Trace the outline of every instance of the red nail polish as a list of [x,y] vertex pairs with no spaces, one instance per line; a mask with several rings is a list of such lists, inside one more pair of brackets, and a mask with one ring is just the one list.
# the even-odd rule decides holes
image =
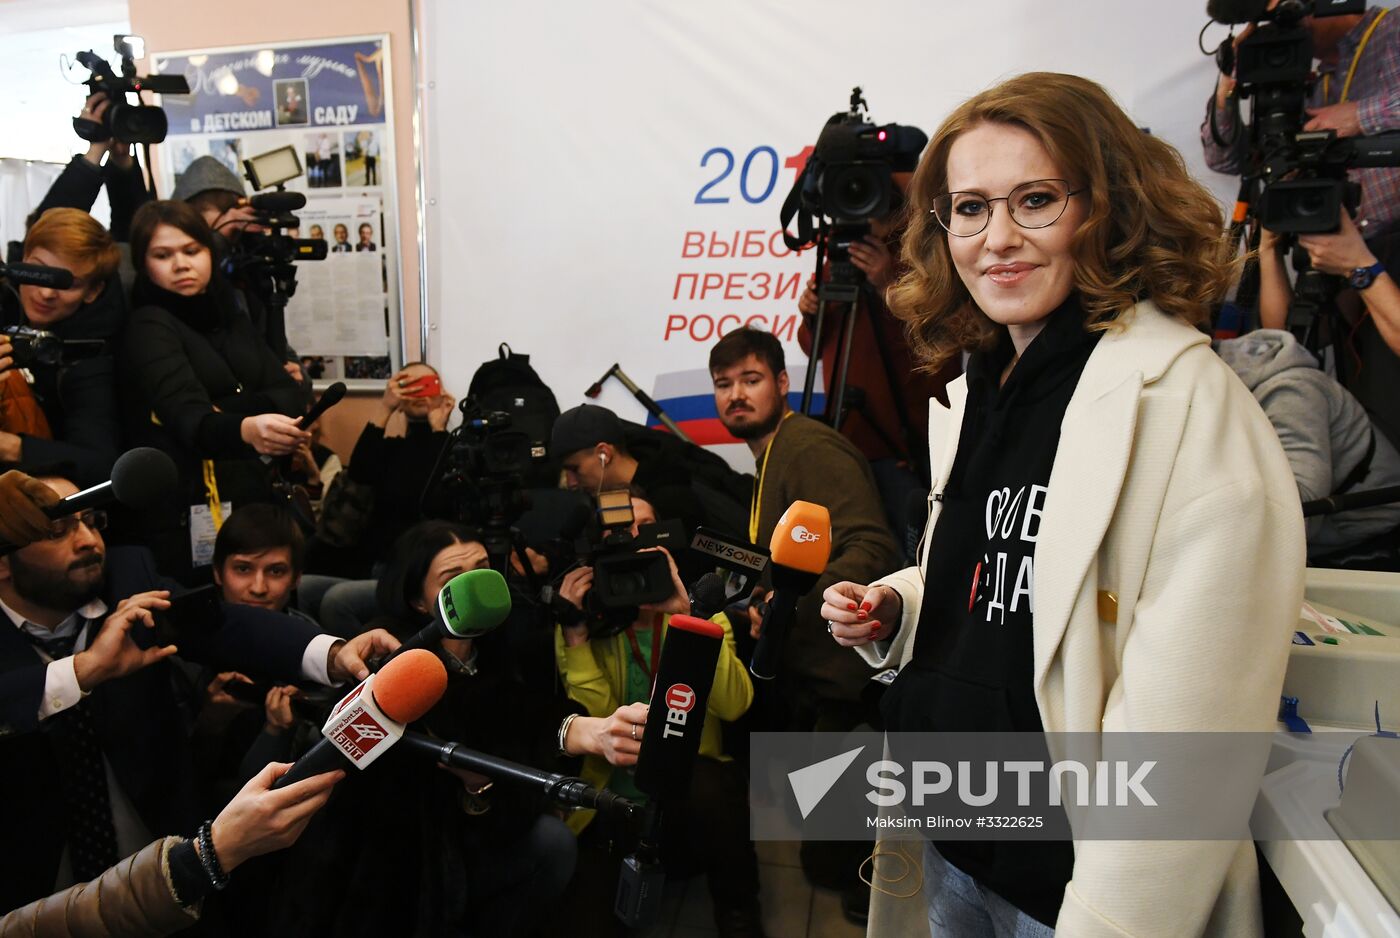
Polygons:
[[857,605],[854,603],[848,603],[848,611],[854,611],[857,609]]
[[867,612],[872,609],[872,605],[867,601],[867,602],[862,603],[861,608],[862,610]]

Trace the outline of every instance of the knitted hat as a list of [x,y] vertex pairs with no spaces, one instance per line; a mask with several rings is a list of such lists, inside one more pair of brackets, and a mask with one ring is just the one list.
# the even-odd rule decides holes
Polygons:
[[227,166],[216,158],[211,156],[202,156],[192,161],[181,176],[170,197],[178,201],[186,201],[203,192],[211,190],[227,191],[244,197],[247,193],[242,182]]

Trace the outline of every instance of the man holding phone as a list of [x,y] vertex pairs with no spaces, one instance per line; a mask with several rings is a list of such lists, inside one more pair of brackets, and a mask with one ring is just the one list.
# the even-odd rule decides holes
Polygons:
[[[188,832],[200,821],[185,725],[173,694],[167,658],[178,648],[154,640],[155,616],[171,607],[170,582],[156,573],[150,553],[141,548],[107,548],[101,534],[107,518],[99,508],[48,521],[37,512],[78,491],[68,479],[22,477],[23,489],[5,493],[7,509],[31,509],[39,520],[21,547],[0,558],[0,757],[9,770],[0,774],[0,802],[12,806],[11,821],[0,835],[0,851],[27,859],[12,875],[0,879],[0,908],[13,908],[98,873],[159,835]],[[231,667],[265,679],[334,683],[368,676],[364,660],[392,650],[399,642],[380,630],[344,643],[301,622],[258,609],[236,607],[210,641],[213,651]]]

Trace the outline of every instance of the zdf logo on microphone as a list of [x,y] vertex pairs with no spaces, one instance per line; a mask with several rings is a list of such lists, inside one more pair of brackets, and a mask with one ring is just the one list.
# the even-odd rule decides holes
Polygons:
[[791,539],[797,543],[809,543],[821,540],[821,534],[811,531],[806,527],[802,525],[796,525],[791,532]]

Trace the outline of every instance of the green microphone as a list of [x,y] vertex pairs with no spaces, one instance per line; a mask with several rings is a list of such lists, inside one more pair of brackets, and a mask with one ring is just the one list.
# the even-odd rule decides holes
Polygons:
[[487,568],[467,571],[454,577],[445,584],[438,594],[437,613],[434,620],[402,644],[390,658],[414,648],[432,648],[443,639],[472,639],[493,631],[505,621],[511,609],[510,593],[504,577],[494,569]]

